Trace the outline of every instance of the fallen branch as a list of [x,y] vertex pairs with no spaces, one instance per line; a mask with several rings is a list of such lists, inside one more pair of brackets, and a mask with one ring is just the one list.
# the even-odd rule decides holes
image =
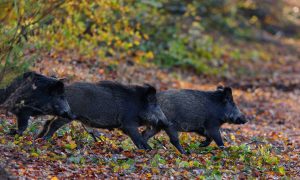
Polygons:
[[94,142],[95,142],[99,141],[96,139],[102,140],[98,138],[94,135],[94,133],[89,131],[82,122],[81,124],[82,126],[87,133],[88,131],[88,134],[90,134],[94,140]]

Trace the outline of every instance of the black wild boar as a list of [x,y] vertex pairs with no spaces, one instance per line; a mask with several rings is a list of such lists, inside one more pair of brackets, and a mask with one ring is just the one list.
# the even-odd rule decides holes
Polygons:
[[3,89],[0,89],[0,106],[11,112],[17,116],[17,129],[12,129],[10,133],[11,135],[17,134],[22,135],[28,125],[28,121],[31,116],[46,115],[57,115],[69,118],[73,118],[75,117],[71,114],[70,107],[67,101],[64,96],[64,85],[61,81],[54,78],[44,76],[40,74],[33,72],[27,72],[22,75],[14,79],[12,83],[7,87]]
[[[150,85],[140,86],[126,86],[119,83],[108,81],[103,81],[97,84],[87,83],[76,83],[66,86],[66,97],[70,105],[72,113],[75,115],[77,120],[90,127],[99,128],[105,128],[110,129],[115,128],[119,128],[130,137],[136,146],[141,149],[152,149],[144,140],[138,130],[138,127],[146,124],[164,126],[168,125],[168,121],[158,105],[156,97],[156,89]],[[47,139],[51,137],[58,128],[72,121],[65,118],[59,118],[54,120],[50,120],[46,122],[43,129],[38,136],[38,139],[42,137]]]
[[214,140],[219,147],[223,149],[224,145],[219,130],[223,123],[243,124],[247,122],[245,116],[240,112],[233,99],[231,88],[219,86],[216,91],[179,90],[171,90],[158,93],[157,97],[159,104],[161,107],[168,120],[172,125],[165,128],[157,127],[149,127],[143,132],[143,136],[146,141],[157,133],[162,129],[164,129],[168,135],[172,144],[182,153],[186,153],[178,141],[178,132],[193,132],[206,137],[206,140],[201,143],[201,147],[206,147]]

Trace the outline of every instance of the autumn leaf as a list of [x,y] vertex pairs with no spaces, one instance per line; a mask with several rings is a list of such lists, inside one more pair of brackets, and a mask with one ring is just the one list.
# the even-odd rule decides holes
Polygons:
[[73,150],[74,149],[78,146],[77,145],[75,141],[71,140],[70,142],[69,140],[69,144],[65,144],[65,148]]
[[278,168],[278,173],[279,171],[280,175],[285,175],[285,168],[281,166],[281,167]]
[[40,156],[39,155],[39,154],[33,152],[32,154],[31,152],[31,156],[36,157]]
[[50,180],[60,180],[55,176],[54,176],[50,178],[52,179]]

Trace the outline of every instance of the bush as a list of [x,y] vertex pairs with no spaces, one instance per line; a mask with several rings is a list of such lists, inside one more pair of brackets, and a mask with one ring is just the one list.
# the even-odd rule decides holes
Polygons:
[[234,60],[237,56],[231,56],[227,49],[223,47],[222,41],[215,37],[212,32],[225,33],[237,37],[250,38],[257,29],[282,22],[281,14],[282,10],[281,1],[272,2],[272,6],[267,6],[268,0],[261,1],[237,0],[233,1],[225,0],[200,1],[196,0],[185,1],[151,0],[146,1],[134,0],[127,1],[123,0],[106,1],[102,0],[88,1],[83,0],[71,1],[54,0],[50,2],[42,0],[37,1],[29,0],[16,1],[12,2],[7,0],[0,6],[5,8],[0,15],[4,24],[0,26],[1,35],[0,39],[3,44],[1,48],[1,69],[21,72],[28,68],[29,64],[25,53],[30,49],[32,53],[38,47],[50,49],[55,52],[65,51],[83,57],[82,59],[93,59],[111,62],[115,64],[121,60],[133,59],[138,64],[153,63],[166,67],[193,68],[197,73],[214,74],[219,73],[220,69],[224,71],[227,67],[222,58],[224,56]]
[[27,70],[34,58],[35,57],[32,51],[29,56],[25,53],[32,50],[34,44],[28,42],[28,39],[36,28],[39,28],[41,24],[45,23],[43,20],[47,19],[48,14],[57,8],[61,3],[53,1],[53,4],[40,3],[43,1],[24,0],[26,1],[11,1],[8,0],[1,2],[0,7],[1,7],[0,16],[1,23],[0,28],[0,40],[1,44],[0,49],[0,78],[1,86],[4,86],[6,84],[17,75],[22,73]]

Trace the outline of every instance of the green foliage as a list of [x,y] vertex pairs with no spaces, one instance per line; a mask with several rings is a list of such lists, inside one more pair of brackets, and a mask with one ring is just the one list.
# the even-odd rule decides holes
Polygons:
[[[12,78],[4,78],[8,74],[13,74],[15,76],[27,70],[35,58],[35,54],[33,50],[35,46],[34,44],[28,42],[28,39],[36,28],[45,23],[44,20],[47,19],[48,13],[52,12],[61,2],[52,1],[52,4],[48,4],[41,0],[39,1],[26,0],[16,1],[11,1],[3,0],[0,5],[0,22],[1,20],[0,29],[0,43],[1,41],[0,50],[0,82],[4,81],[4,85]],[[27,51],[31,51],[30,56],[27,56]]]
[[[99,0],[93,1],[52,1],[48,4],[44,1],[23,0],[14,2],[6,1],[2,4],[3,9],[9,11],[8,15],[0,13],[0,19],[4,20],[5,24],[0,26],[1,34],[0,38],[4,45],[5,52],[1,57],[1,69],[5,65],[19,72],[26,70],[31,62],[25,53],[27,49],[31,49],[30,58],[32,58],[32,52],[37,52],[36,48],[44,48],[57,52],[66,51],[84,59],[93,59],[106,61],[115,66],[122,60],[132,59],[136,63],[146,64],[153,63],[165,67],[177,67],[194,70],[198,73],[211,74],[220,74],[220,72],[228,70],[228,62],[224,62],[223,56],[232,59],[242,59],[237,50],[224,48],[222,40],[209,32],[220,32],[239,37],[251,37],[256,29],[266,24],[282,21],[277,14],[274,14],[270,7],[266,6],[261,10],[256,1],[239,0],[235,1],[222,0],[204,1],[190,1],[186,2],[165,0],[161,1],[152,0],[148,1],[133,0],[129,1],[120,0],[108,1]],[[267,13],[266,17],[260,18],[257,14],[260,10]],[[256,54],[251,54],[255,60],[260,57]],[[14,34],[17,34],[18,42],[13,40]],[[276,3],[276,9],[280,8],[280,3]]]
[[160,164],[164,164],[167,162],[162,158],[164,157],[162,157],[158,154],[156,154],[153,158],[150,163],[152,167],[159,167]]
[[85,159],[80,155],[75,155],[77,156],[72,156],[68,158],[68,161],[71,163],[80,164],[84,164],[85,163]]

